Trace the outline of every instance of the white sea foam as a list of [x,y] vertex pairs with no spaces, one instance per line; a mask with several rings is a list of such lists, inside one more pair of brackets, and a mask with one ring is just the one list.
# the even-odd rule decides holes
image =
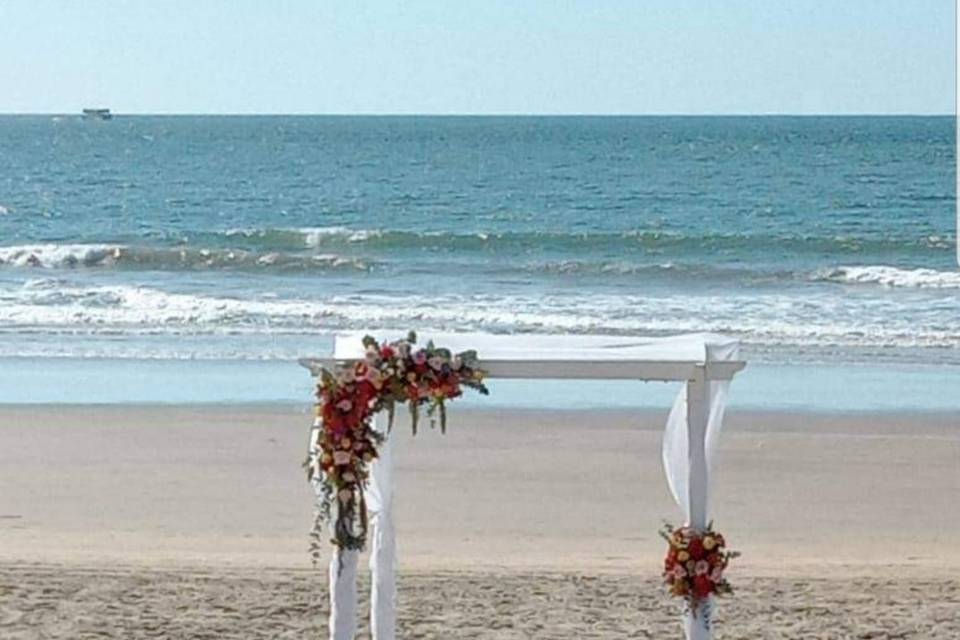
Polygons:
[[856,284],[874,284],[892,287],[938,288],[960,288],[960,271],[940,271],[926,268],[906,269],[882,265],[871,266],[841,266],[818,273],[815,277],[816,280]]
[[[781,345],[887,348],[960,347],[960,302],[945,302],[940,298],[912,303],[908,314],[894,298],[873,298],[868,306],[852,296],[829,294],[799,297],[787,295],[712,295],[620,296],[604,294],[561,293],[541,296],[492,294],[421,296],[358,295],[291,298],[264,295],[240,298],[166,291],[151,287],[125,285],[86,286],[50,279],[38,279],[13,289],[0,289],[0,333],[56,334],[64,332],[111,335],[255,335],[296,334],[311,336],[318,332],[377,327],[401,332],[412,326],[424,329],[501,332],[613,333],[654,335],[679,332],[714,331],[736,334],[750,344],[774,347]],[[260,357],[253,342],[248,357]]]
[[302,236],[307,247],[317,247],[323,244],[324,240],[332,237],[343,238],[350,242],[363,242],[371,238],[380,235],[380,232],[375,230],[353,229],[340,226],[333,226],[329,227],[313,227],[301,228],[290,230],[303,235]]
[[371,238],[380,236],[382,232],[377,230],[353,229],[342,226],[328,226],[324,227],[304,227],[267,229],[259,228],[236,228],[225,231],[223,235],[228,238],[238,237],[247,238],[262,238],[274,236],[285,236],[299,239],[305,248],[316,248],[331,239],[342,240],[349,242],[363,242]]

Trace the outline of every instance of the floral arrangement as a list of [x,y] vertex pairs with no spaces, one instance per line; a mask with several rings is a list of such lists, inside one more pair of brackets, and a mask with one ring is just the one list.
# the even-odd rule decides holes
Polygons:
[[476,351],[455,354],[430,342],[424,347],[416,348],[416,334],[411,331],[405,339],[381,343],[371,336],[364,337],[365,359],[333,371],[322,370],[317,387],[315,429],[305,465],[309,479],[318,488],[318,509],[312,533],[311,553],[316,560],[319,554],[325,525],[333,523],[332,544],[344,549],[363,550],[367,533],[367,513],[363,490],[367,484],[370,466],[386,436],[372,427],[374,415],[385,409],[389,415],[388,431],[392,427],[396,404],[405,403],[409,406],[414,435],[417,431],[422,406],[426,407],[431,426],[439,422],[442,433],[446,431],[446,401],[461,396],[465,386],[486,395],[488,391],[483,382],[484,372],[478,368]]
[[688,526],[675,528],[667,523],[659,534],[667,541],[669,547],[664,563],[663,578],[672,596],[684,598],[691,612],[696,615],[698,608],[712,595],[721,595],[730,594],[734,591],[724,575],[730,560],[740,556],[737,552],[727,551],[724,536],[712,530],[712,522],[704,531],[698,532]]

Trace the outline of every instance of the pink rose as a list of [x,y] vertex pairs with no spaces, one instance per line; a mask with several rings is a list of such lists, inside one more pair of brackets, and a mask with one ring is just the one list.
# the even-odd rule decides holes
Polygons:
[[710,574],[710,580],[716,584],[721,582],[723,579],[723,568],[720,566],[716,566]]
[[351,454],[347,451],[338,450],[333,452],[334,463],[337,465],[342,465],[349,464],[351,459]]
[[349,412],[352,408],[352,402],[348,399],[344,399],[337,403],[336,407],[340,410],[344,412]]
[[698,576],[706,575],[710,571],[710,567],[708,562],[704,560],[701,560],[696,562],[694,574]]

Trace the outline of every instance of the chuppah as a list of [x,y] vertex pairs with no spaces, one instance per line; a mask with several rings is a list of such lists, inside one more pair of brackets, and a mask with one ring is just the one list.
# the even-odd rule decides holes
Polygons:
[[357,575],[360,551],[370,542],[371,598],[370,627],[375,640],[393,640],[396,636],[396,547],[393,520],[393,466],[390,430],[398,403],[408,405],[415,431],[425,407],[426,418],[446,431],[446,403],[470,389],[486,394],[485,378],[542,379],[592,379],[682,382],[669,414],[663,439],[662,458],[668,485],[684,517],[684,525],[663,531],[668,548],[662,571],[668,590],[683,601],[682,620],[687,640],[709,640],[715,597],[732,591],[724,572],[735,553],[726,549],[726,541],[709,520],[710,480],[730,382],[744,366],[736,340],[717,334],[691,334],[658,338],[607,336],[435,334],[421,347],[413,333],[402,339],[386,342],[365,334],[337,334],[331,358],[301,360],[318,379],[316,417],[311,430],[305,467],[317,497],[317,516],[311,536],[313,557],[318,558],[325,538],[334,545],[329,567],[331,640],[353,640],[357,625]]

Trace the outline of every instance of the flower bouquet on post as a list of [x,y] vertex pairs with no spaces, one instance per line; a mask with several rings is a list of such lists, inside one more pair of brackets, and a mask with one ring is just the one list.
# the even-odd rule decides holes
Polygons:
[[369,479],[370,465],[378,456],[378,449],[388,435],[373,428],[373,417],[384,409],[389,414],[388,431],[392,427],[396,404],[403,403],[409,406],[414,434],[420,422],[421,408],[425,407],[432,427],[439,423],[442,432],[446,431],[446,402],[463,394],[463,388],[471,388],[485,395],[489,393],[483,382],[485,373],[478,367],[476,351],[455,354],[430,342],[423,347],[416,347],[416,334],[411,331],[405,339],[380,343],[371,336],[363,337],[365,355],[362,360],[341,367],[334,371],[322,370],[317,387],[316,415],[305,466],[308,478],[317,489],[318,506],[312,533],[311,555],[317,560],[325,525],[333,523],[332,544],[342,549],[361,550],[365,547],[368,525],[364,490]]
[[724,595],[733,593],[732,587],[725,577],[724,573],[730,561],[740,555],[737,551],[727,551],[724,536],[714,531],[711,522],[705,530],[699,532],[688,526],[676,528],[666,523],[659,533],[668,542],[668,550],[664,561],[663,578],[672,596],[684,598],[688,609],[694,616],[711,595]]

